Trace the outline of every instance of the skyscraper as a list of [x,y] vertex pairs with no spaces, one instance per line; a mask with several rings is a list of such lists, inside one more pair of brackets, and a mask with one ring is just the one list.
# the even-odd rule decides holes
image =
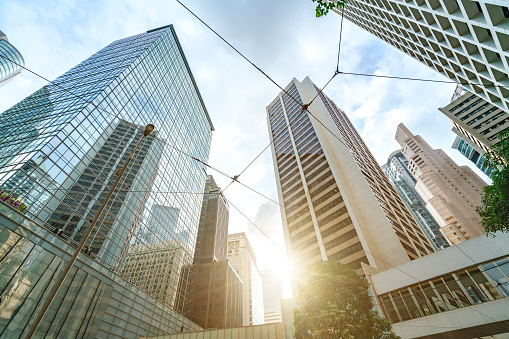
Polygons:
[[452,146],[453,149],[456,149],[468,159],[473,162],[476,166],[478,168],[482,171],[488,176],[490,176],[493,168],[481,153],[474,148],[469,143],[458,136],[456,136]]
[[[478,158],[487,152],[490,146],[496,145],[499,141],[498,134],[509,127],[509,114],[505,111],[481,98],[480,98],[469,92],[461,91],[462,86],[458,86],[451,102],[447,106],[438,109],[449,118],[453,125],[452,131],[461,139],[457,138],[452,147],[456,148],[483,170],[483,162]],[[470,148],[463,144],[468,144]],[[472,153],[474,158],[470,158]],[[456,93],[462,93],[458,96]],[[478,157],[474,152],[478,153]]]
[[21,54],[13,45],[9,43],[7,36],[0,30],[0,86],[4,85],[8,81],[21,72],[22,68],[25,64],[24,60]]
[[282,291],[281,278],[276,268],[272,267],[266,266],[262,273],[263,295],[264,317],[264,323],[282,322],[281,305],[281,299],[283,298]]
[[228,203],[222,194],[213,177],[209,175],[206,180],[198,233],[197,242],[194,258],[194,263],[219,261],[227,259],[227,241],[228,233],[229,211]]
[[256,257],[252,249],[245,233],[228,234],[228,258],[235,270],[243,281],[242,298],[242,326],[260,325],[264,323],[263,288],[261,276],[258,269],[256,261]]
[[[272,152],[287,251],[292,266],[299,276],[314,263],[324,260],[340,260],[362,274],[362,262],[381,270],[434,252],[433,248],[344,112],[314,85],[308,77],[301,82],[295,79],[267,107],[269,134],[272,142]],[[308,103],[316,96],[316,98],[306,111],[301,112],[301,104]],[[292,284],[295,293],[298,284],[294,278]]]
[[185,316],[204,328],[229,328],[242,326],[242,291],[243,283],[238,274],[227,259],[227,241],[229,214],[227,201],[211,175],[208,175],[206,180],[196,244],[196,248],[190,278],[189,291],[185,305]]
[[389,155],[387,163],[381,167],[389,179],[404,202],[425,234],[436,249],[442,249],[449,246],[447,242],[440,231],[440,227],[434,218],[426,208],[425,204],[415,190],[416,180],[407,168],[408,164],[408,160],[403,155],[400,151],[395,151]]
[[397,129],[395,138],[402,147],[401,153],[409,160],[408,169],[417,181],[415,188],[426,204],[426,206],[440,226],[440,231],[451,245],[476,237],[485,232],[480,223],[480,217],[475,210],[475,207],[481,205],[482,188],[487,184],[480,178],[467,166],[459,166],[440,149],[435,150],[418,135],[414,135],[401,123]]
[[[179,234],[187,234],[189,238],[183,250],[175,253],[176,268],[192,263],[202,197],[192,193],[202,191],[206,176],[203,165],[191,157],[207,162],[213,126],[173,27],[170,25],[115,41],[0,115],[0,188],[28,205],[26,214],[42,227],[58,235],[73,245],[81,239],[116,177],[115,173],[125,162],[140,139],[144,126],[151,123],[156,129],[139,147],[86,245],[91,256],[117,274],[128,274],[122,268],[126,257],[135,255],[134,250],[144,254],[151,247],[142,240],[135,246],[138,229],[146,229],[149,224],[153,231],[152,241],[173,244]],[[176,219],[174,213],[177,208],[180,215],[173,226],[165,221]],[[178,286],[168,281],[167,288],[176,291]],[[173,209],[160,209],[155,206],[171,206]],[[183,286],[187,286],[188,277],[184,276]]]
[[452,80],[463,85],[472,93],[509,113],[509,78],[509,33],[506,28],[509,16],[509,10],[505,1],[433,0],[400,1],[396,0],[357,0],[349,1],[345,8],[336,10],[350,21]]

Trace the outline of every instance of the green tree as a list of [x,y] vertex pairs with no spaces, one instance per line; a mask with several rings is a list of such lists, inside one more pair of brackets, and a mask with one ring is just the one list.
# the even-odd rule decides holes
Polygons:
[[376,338],[391,339],[400,338],[392,332],[390,323],[378,315],[377,311],[373,310],[373,303],[368,292],[368,284],[367,280],[345,265],[337,261],[327,261],[317,263],[312,267],[310,275],[305,284],[300,290],[297,299],[297,306],[294,310],[294,334],[297,339],[309,339],[313,338],[328,339],[371,339]]
[[347,2],[347,0],[312,0],[312,1],[317,3],[316,9],[316,17],[320,17],[326,15],[329,11],[330,10],[337,8],[344,7]]
[[500,142],[490,148],[489,152],[485,154],[486,158],[494,168],[491,174],[491,178],[494,184],[483,187],[482,206],[477,207],[477,211],[481,217],[481,223],[487,234],[495,235],[493,233],[498,231],[509,232],[509,128],[499,134]]

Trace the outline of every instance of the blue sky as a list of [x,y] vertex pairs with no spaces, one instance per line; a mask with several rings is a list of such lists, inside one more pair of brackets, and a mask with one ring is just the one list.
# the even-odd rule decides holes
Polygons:
[[[232,175],[237,174],[269,143],[265,107],[278,95],[279,89],[232,50],[174,0],[157,1],[6,1],[0,2],[0,28],[24,55],[26,67],[52,80],[114,40],[169,24],[174,26],[215,127],[209,163]],[[295,76],[299,81],[308,75],[319,87],[326,83],[335,70],[341,17],[333,13],[324,18],[315,18],[312,0],[229,0],[195,0],[184,3],[283,87]],[[338,75],[325,91],[348,115],[380,163],[399,145],[393,140],[397,124],[403,121],[414,134],[421,134],[434,148],[442,148],[459,164],[472,165],[458,152],[450,148],[454,139],[449,120],[437,110],[450,102],[455,85]],[[345,20],[344,24],[340,65],[340,71],[445,80],[439,74]],[[284,249],[282,228],[278,206],[238,185],[232,185],[226,192],[226,197]],[[234,209],[230,207],[230,233],[246,231],[260,262],[260,269],[265,264],[277,265],[282,253]],[[267,151],[239,178],[242,182],[277,200],[271,152]],[[0,112],[10,107],[46,83],[26,71],[0,89]],[[220,186],[225,187],[230,181],[217,173],[211,172]]]

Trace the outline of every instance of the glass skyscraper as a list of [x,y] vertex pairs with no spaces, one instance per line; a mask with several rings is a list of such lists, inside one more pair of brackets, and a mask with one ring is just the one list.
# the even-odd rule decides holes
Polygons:
[[[127,274],[123,266],[126,256],[134,256],[133,251],[145,251],[168,244],[179,267],[192,263],[202,199],[196,192],[202,192],[206,176],[203,165],[191,157],[207,162],[209,154],[213,126],[175,32],[170,25],[113,42],[109,45],[0,115],[0,188],[27,205],[26,215],[48,230],[72,244],[79,243],[116,178],[115,172],[121,168],[141,138],[145,126],[152,123],[156,129],[139,147],[99,220],[84,251],[100,263],[119,274]],[[173,252],[173,244],[185,235],[183,251]],[[142,237],[146,232],[140,230],[150,230],[150,242]],[[178,287],[173,284],[166,287],[177,291]],[[182,277],[186,287],[187,277]]]
[[436,249],[441,249],[450,246],[440,231],[440,227],[429,211],[427,210],[424,202],[415,190],[415,186],[417,181],[413,176],[408,169],[409,162],[400,151],[395,151],[390,155],[386,164],[381,167],[393,185],[403,201],[414,217],[416,221],[430,241]]
[[468,143],[457,135],[453,143],[452,148],[457,149],[461,153],[468,159],[473,162],[476,166],[488,176],[490,176],[492,171],[493,171],[493,167],[489,163],[483,155],[482,155],[476,150]]
[[8,40],[6,35],[0,30],[0,86],[4,85],[6,81],[10,80],[12,78],[21,72],[23,66],[25,65],[24,60],[21,54]]

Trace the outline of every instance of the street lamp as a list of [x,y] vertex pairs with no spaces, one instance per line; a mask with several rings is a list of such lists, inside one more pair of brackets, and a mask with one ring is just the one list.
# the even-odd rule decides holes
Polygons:
[[93,230],[100,216],[105,208],[107,203],[112,195],[122,176],[132,159],[137,149],[142,142],[154,129],[154,125],[148,124],[145,128],[143,136],[136,146],[134,150],[129,157],[123,167],[116,172],[117,177],[113,185],[88,229],[75,251],[49,295],[49,296],[31,327],[25,339],[30,339],[32,337],[52,302],[58,291],[75,262],[79,253],[80,253]]

